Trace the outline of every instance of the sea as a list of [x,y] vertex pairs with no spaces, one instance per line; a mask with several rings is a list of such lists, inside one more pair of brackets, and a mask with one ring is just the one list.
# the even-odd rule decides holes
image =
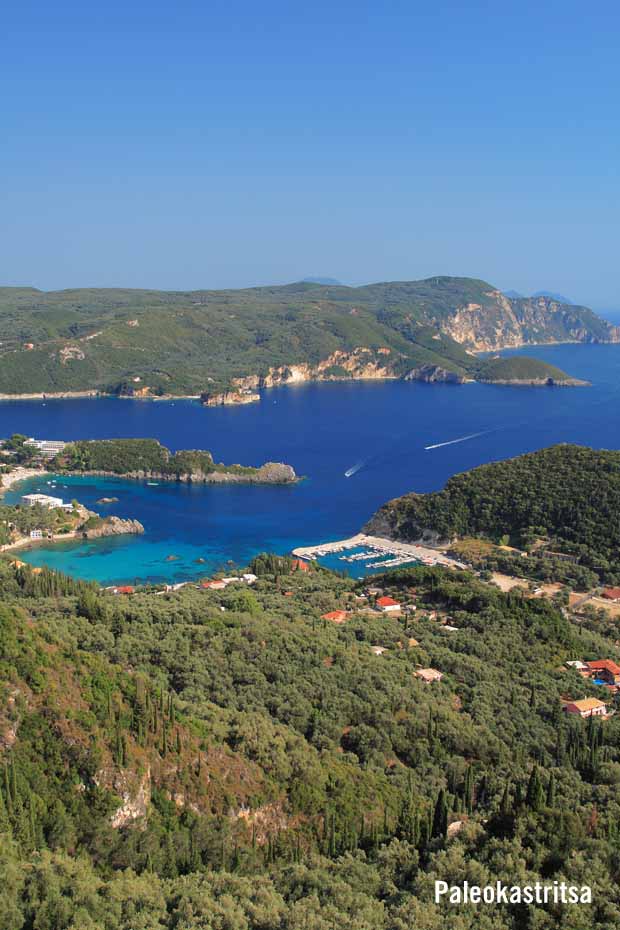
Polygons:
[[[6,501],[15,503],[22,494],[37,490],[81,502],[100,513],[136,518],[145,525],[145,535],[41,545],[19,551],[19,558],[104,584],[185,581],[244,566],[259,552],[289,553],[295,547],[346,538],[356,533],[383,502],[410,491],[421,493],[439,489],[451,475],[490,461],[513,456],[559,442],[581,443],[601,448],[620,449],[620,345],[565,345],[534,347],[501,354],[523,354],[542,359],[592,383],[590,387],[542,388],[473,384],[459,386],[398,381],[308,384],[264,390],[260,403],[239,407],[205,408],[192,401],[152,401],[105,398],[99,399],[0,402],[0,437],[18,432],[39,438],[70,440],[80,438],[153,437],[172,449],[210,449],[218,462],[258,465],[268,460],[290,463],[304,480],[293,486],[200,486],[100,478],[46,478],[25,483],[7,493]],[[332,556],[326,563],[334,568],[360,575],[362,566]],[[113,505],[96,503],[102,496],[119,498]]]

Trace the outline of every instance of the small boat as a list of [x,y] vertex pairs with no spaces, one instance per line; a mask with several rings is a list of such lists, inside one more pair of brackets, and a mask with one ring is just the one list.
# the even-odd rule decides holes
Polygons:
[[159,486],[158,482],[147,482],[147,485],[152,486]]

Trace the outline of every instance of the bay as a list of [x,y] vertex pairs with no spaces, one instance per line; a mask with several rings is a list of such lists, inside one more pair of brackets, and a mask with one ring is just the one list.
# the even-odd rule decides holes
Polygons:
[[[306,479],[294,487],[151,485],[142,482],[85,478],[60,479],[56,491],[66,499],[74,497],[101,513],[137,518],[145,525],[146,535],[35,547],[21,552],[19,558],[105,583],[185,580],[236,564],[244,565],[259,551],[289,552],[295,546],[342,538],[355,533],[384,501],[410,491],[424,492],[440,488],[451,475],[482,463],[524,453],[559,441],[620,449],[620,345],[562,345],[514,351],[543,359],[593,383],[589,388],[531,388],[474,384],[459,386],[397,382],[309,384],[264,391],[261,403],[238,408],[204,408],[192,401],[89,400],[7,401],[0,403],[0,436],[20,432],[40,438],[67,439],[86,438],[155,437],[172,449],[202,448],[211,450],[218,461],[258,465],[267,460],[288,462]],[[6,494],[10,503],[34,487],[49,491],[51,486],[36,480]],[[99,497],[119,497],[114,505],[96,505]]]

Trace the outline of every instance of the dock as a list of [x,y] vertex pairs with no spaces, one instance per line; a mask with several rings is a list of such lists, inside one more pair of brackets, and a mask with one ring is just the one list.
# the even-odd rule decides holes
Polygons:
[[295,557],[309,561],[359,548],[364,552],[348,556],[340,556],[344,561],[353,562],[368,558],[374,560],[366,563],[365,568],[394,568],[414,561],[427,565],[439,565],[454,569],[465,569],[465,564],[447,556],[444,552],[417,544],[401,542],[360,533],[346,539],[304,547],[297,547],[292,551]]

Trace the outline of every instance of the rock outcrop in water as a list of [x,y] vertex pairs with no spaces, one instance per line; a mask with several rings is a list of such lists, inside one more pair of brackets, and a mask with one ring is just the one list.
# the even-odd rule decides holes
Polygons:
[[[129,534],[144,534],[145,530],[141,522],[135,519],[123,519],[116,516],[112,516],[104,518],[99,518],[97,514],[92,514],[91,518],[87,521],[81,529],[84,537],[90,539]],[[92,522],[92,526],[88,524]]]

